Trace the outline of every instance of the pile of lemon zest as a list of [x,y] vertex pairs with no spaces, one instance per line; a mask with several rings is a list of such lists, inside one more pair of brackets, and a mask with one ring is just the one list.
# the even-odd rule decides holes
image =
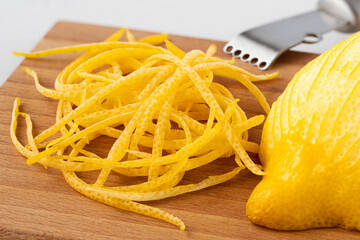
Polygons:
[[[30,53],[14,53],[29,58],[44,57],[55,54],[86,51],[86,53],[71,63],[60,73],[55,82],[55,89],[50,89],[41,85],[35,71],[25,67],[24,71],[33,78],[38,91],[47,97],[59,100],[56,116],[56,123],[36,136],[32,133],[32,123],[29,115],[19,111],[20,99],[15,99],[10,130],[12,140],[17,150],[28,159],[27,164],[37,163],[62,170],[65,179],[75,190],[97,201],[119,208],[160,219],[173,224],[184,230],[186,225],[177,217],[156,208],[133,202],[156,200],[176,196],[183,193],[195,191],[221,183],[230,179],[246,167],[256,174],[262,174],[262,168],[251,160],[245,151],[257,153],[259,149],[258,144],[248,141],[247,130],[262,123],[264,116],[260,115],[248,119],[243,111],[237,104],[238,100],[222,85],[213,81],[216,75],[234,79],[244,85],[257,99],[267,113],[269,106],[261,92],[252,82],[274,78],[278,74],[255,75],[233,65],[233,61],[212,57],[216,52],[216,46],[211,44],[206,53],[196,50],[186,53],[169,41],[166,34],[154,35],[136,40],[133,34],[127,28],[122,28],[102,42],[53,49]],[[222,157],[234,156],[238,167],[227,173],[209,177],[201,182],[185,185],[178,185],[186,172],[212,162]],[[125,176],[145,176],[148,180],[134,185],[108,187],[104,186],[112,170]],[[89,150],[83,148],[102,135],[117,139],[109,149],[107,157],[101,157]],[[23,147],[16,135],[18,116],[24,116],[26,123],[26,133],[28,144]],[[75,172],[101,170],[95,184],[87,184]],[[168,50],[151,45],[165,43]],[[117,42],[125,33],[128,42]],[[61,136],[49,141],[48,138],[59,132]]]

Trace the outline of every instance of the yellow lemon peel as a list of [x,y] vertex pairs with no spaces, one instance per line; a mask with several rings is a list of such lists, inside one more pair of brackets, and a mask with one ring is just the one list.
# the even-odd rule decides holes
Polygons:
[[[217,46],[211,45],[206,53],[196,50],[186,53],[167,40],[167,34],[154,35],[137,40],[127,29],[121,29],[101,43],[94,43],[53,49],[31,53],[14,53],[29,58],[44,57],[55,54],[86,51],[86,53],[68,65],[57,77],[54,90],[43,87],[34,71],[28,68],[23,70],[33,78],[38,91],[47,97],[59,100],[55,124],[33,137],[32,123],[29,115],[19,112],[20,99],[15,99],[11,125],[11,138],[17,150],[28,159],[27,164],[39,163],[43,165],[61,169],[66,180],[75,190],[97,201],[116,207],[160,219],[173,224],[184,230],[186,225],[178,218],[157,208],[134,202],[156,200],[198,190],[224,182],[233,177],[246,166],[255,174],[262,174],[261,169],[251,160],[246,151],[258,153],[258,144],[248,141],[247,130],[260,124],[265,119],[261,115],[248,119],[230,92],[222,85],[213,81],[215,75],[233,78],[241,83],[252,92],[267,112],[268,106],[263,95],[251,81],[273,79],[277,74],[258,76],[232,65],[233,61],[224,60],[213,57]],[[196,184],[178,185],[185,173],[190,170],[209,163],[221,157],[235,155],[235,162],[240,166],[229,172],[216,176],[211,176]],[[147,180],[141,183],[125,186],[107,186],[106,182],[111,171],[126,176],[146,176]],[[117,140],[109,147],[107,157],[101,157],[84,148],[92,141],[105,135]],[[28,145],[23,146],[16,137],[17,120],[20,115],[26,118]],[[95,184],[85,183],[75,172],[101,170]],[[117,42],[125,33],[128,42]],[[152,44],[160,44],[166,42],[167,50]],[[49,141],[58,131],[62,136]]]
[[264,167],[264,178],[256,187],[247,203],[247,216],[252,222],[271,228],[283,230],[296,230],[325,227],[337,227],[360,230],[360,113],[359,109],[360,103],[360,32],[338,44],[308,64],[296,74],[283,93],[273,105],[264,126],[260,148],[259,155]]

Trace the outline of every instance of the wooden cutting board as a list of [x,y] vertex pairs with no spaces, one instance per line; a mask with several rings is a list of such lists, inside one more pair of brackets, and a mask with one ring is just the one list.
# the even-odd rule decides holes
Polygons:
[[[190,193],[173,198],[148,203],[149,205],[158,207],[179,217],[184,221],[187,227],[187,231],[180,231],[177,227],[158,220],[121,210],[93,201],[74,191],[64,180],[60,171],[53,169],[45,169],[37,164],[29,166],[25,164],[26,159],[17,152],[10,141],[9,128],[12,108],[15,97],[20,97],[22,103],[21,110],[30,114],[34,123],[35,134],[53,124],[55,119],[56,101],[44,97],[37,92],[31,79],[20,70],[24,66],[28,66],[36,70],[43,85],[53,87],[54,80],[61,69],[79,54],[65,54],[45,58],[24,60],[0,89],[0,216],[0,239],[187,239],[340,239],[360,239],[360,233],[338,229],[321,229],[287,232],[276,231],[254,225],[249,222],[245,214],[245,206],[247,200],[260,178],[245,170],[228,182],[198,192]],[[115,28],[67,22],[58,22],[33,50],[38,50],[69,45],[101,41],[116,30]],[[270,103],[276,100],[296,72],[317,55],[295,52],[286,52],[268,72],[280,70],[280,76],[275,80],[257,84]],[[217,81],[222,83],[231,90],[234,95],[240,99],[240,105],[250,116],[263,113],[255,98],[238,83],[227,79],[218,78]],[[206,50],[210,43],[214,43],[219,47],[218,57],[230,58],[221,51],[225,43],[217,41],[170,35],[169,39],[185,51],[196,49]],[[185,183],[205,174],[213,175],[234,166],[233,159],[221,160],[195,171],[184,179]],[[260,143],[261,126],[250,131],[251,140]],[[254,68],[237,60],[237,64],[255,73],[264,73]],[[150,34],[150,32],[132,31],[137,38]],[[101,141],[94,147],[101,151]],[[19,137],[24,137],[20,132],[22,128],[20,123]]]

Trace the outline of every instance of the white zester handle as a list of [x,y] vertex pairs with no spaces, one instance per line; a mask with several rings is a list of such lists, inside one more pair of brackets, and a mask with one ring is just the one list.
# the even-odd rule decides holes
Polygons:
[[360,0],[320,0],[318,4],[318,10],[323,13],[337,19],[346,21],[348,23],[336,29],[341,32],[355,32],[360,30]]

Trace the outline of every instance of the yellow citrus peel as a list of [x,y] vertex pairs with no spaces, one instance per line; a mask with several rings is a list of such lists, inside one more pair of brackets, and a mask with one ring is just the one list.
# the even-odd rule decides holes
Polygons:
[[360,33],[357,33],[336,45],[309,63],[296,74],[283,93],[274,103],[264,125],[260,147],[259,156],[264,168],[264,176],[261,182],[256,186],[247,203],[247,217],[254,223],[271,228],[281,230],[299,230],[326,227],[339,227],[350,229],[360,230],[360,89]]
[[[54,90],[42,87],[35,71],[28,68],[23,69],[34,79],[37,90],[46,97],[59,100],[55,124],[33,137],[32,123],[29,115],[19,112],[20,99],[15,100],[12,117],[11,132],[12,141],[19,152],[27,158],[27,164],[37,163],[62,170],[65,179],[75,190],[97,201],[116,207],[160,219],[176,225],[183,231],[186,227],[180,219],[157,208],[134,202],[156,200],[198,190],[224,182],[235,176],[240,170],[246,167],[256,174],[262,174],[262,170],[251,160],[246,151],[257,153],[259,148],[258,144],[248,141],[248,129],[260,124],[265,118],[261,115],[248,119],[231,93],[222,85],[212,81],[216,75],[232,78],[240,82],[254,94],[266,112],[270,111],[269,106],[261,92],[251,81],[272,80],[278,73],[258,76],[232,65],[233,61],[225,60],[213,57],[217,48],[212,44],[206,53],[196,50],[186,53],[167,40],[167,34],[156,35],[136,40],[127,29],[121,29],[103,42],[53,49],[31,53],[14,53],[29,58],[44,57],[49,55],[83,51],[87,52],[67,66],[57,77]],[[178,185],[186,172],[209,163],[221,157],[228,157],[234,155],[238,167],[227,173],[216,176],[210,176],[201,182],[187,185]],[[106,157],[101,157],[85,148],[93,140],[105,136],[117,139],[109,148]],[[113,173],[133,177],[147,176],[147,180],[132,185],[106,186],[109,175]],[[18,116],[23,116],[26,120],[28,145],[24,146],[18,141],[16,134]],[[91,185],[79,177],[75,172],[100,170],[97,180]],[[118,42],[125,32],[129,42]],[[166,41],[167,49],[151,45],[161,44]],[[54,139],[54,134],[59,132],[63,135]]]

